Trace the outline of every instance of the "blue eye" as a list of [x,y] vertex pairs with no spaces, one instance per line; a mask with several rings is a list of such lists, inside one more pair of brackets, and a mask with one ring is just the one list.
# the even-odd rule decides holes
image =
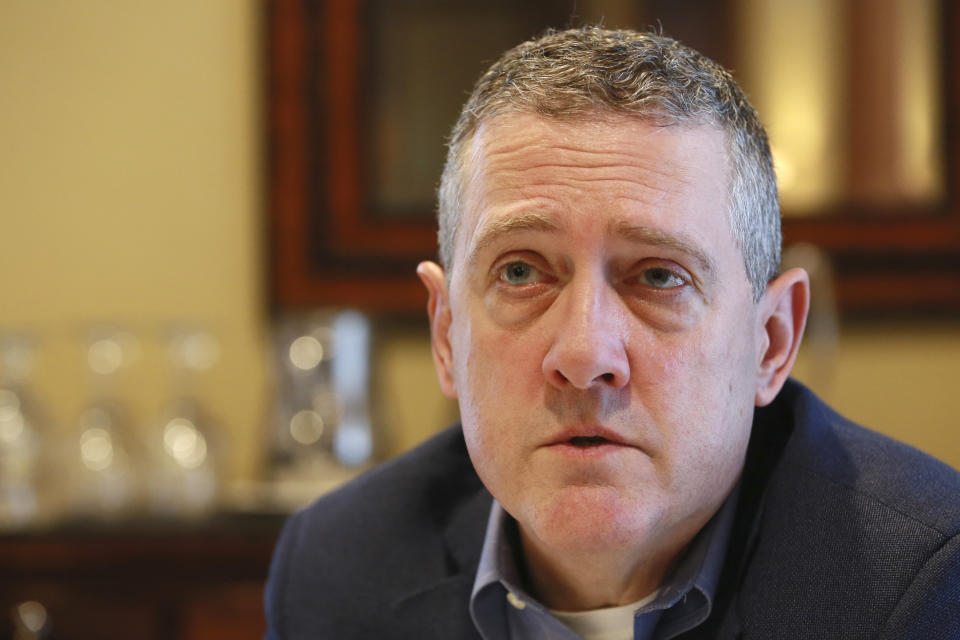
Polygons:
[[644,270],[641,276],[642,283],[657,289],[667,289],[682,286],[687,283],[683,278],[672,271],[665,268],[654,267]]
[[518,261],[507,264],[502,270],[501,278],[509,284],[518,286],[530,283],[534,281],[539,273],[537,269],[527,263]]

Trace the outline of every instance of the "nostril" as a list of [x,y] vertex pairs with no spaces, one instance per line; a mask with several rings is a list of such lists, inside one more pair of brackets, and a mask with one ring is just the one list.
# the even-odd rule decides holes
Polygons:
[[[558,369],[552,371],[552,379],[555,384],[563,385],[572,384],[577,385],[568,376]],[[615,373],[610,372],[601,374],[593,378],[593,382],[601,382],[607,385],[614,385],[617,380],[617,376]]]

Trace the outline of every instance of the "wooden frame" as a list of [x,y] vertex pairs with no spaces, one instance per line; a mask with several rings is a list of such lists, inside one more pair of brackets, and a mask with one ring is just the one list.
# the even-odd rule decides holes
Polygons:
[[[356,64],[358,40],[356,2],[303,2],[299,0],[281,0],[268,4],[270,45],[270,212],[273,303],[279,307],[353,306],[375,311],[411,310],[426,299],[412,272],[417,259],[434,254],[435,238],[432,223],[385,223],[365,214],[361,207]],[[310,64],[319,64],[328,84],[308,90]]]
[[[953,1],[940,1],[943,52],[944,178],[947,193],[942,201],[922,207],[898,209],[845,206],[815,217],[787,217],[784,223],[784,243],[810,242],[827,251],[832,258],[838,274],[837,296],[841,309],[849,315],[861,316],[922,314],[953,315],[960,311],[960,164],[957,160],[960,143],[960,8]],[[849,92],[858,92],[856,73],[851,74]],[[861,63],[854,59],[852,66],[855,70]]]
[[[364,186],[358,72],[363,45],[361,24],[362,0],[273,0],[268,2],[269,116],[269,214],[272,305],[285,310],[326,306],[352,306],[375,312],[421,313],[427,298],[413,272],[417,261],[436,254],[435,228],[429,211],[414,217],[386,218],[367,208],[362,197]],[[828,251],[838,275],[837,294],[842,311],[849,315],[901,314],[908,312],[958,313],[960,307],[960,164],[956,159],[960,142],[960,11],[947,1],[941,3],[944,18],[945,142],[947,198],[922,210],[882,211],[843,207],[824,216],[784,219],[785,242],[810,242]],[[322,85],[309,79],[324,78]]]

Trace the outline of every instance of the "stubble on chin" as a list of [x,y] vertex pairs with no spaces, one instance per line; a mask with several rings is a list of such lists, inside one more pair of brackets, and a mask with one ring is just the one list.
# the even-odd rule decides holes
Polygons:
[[609,485],[569,484],[555,490],[533,509],[525,530],[545,547],[570,554],[606,552],[635,548],[653,533],[662,516],[663,509],[652,496],[626,494],[623,488]]

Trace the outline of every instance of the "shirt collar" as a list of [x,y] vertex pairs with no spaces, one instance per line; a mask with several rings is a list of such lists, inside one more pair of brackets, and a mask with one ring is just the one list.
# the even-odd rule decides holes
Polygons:
[[739,482],[717,512],[692,541],[675,569],[663,585],[659,595],[653,602],[639,610],[638,614],[656,611],[663,612],[657,624],[657,637],[671,637],[700,625],[708,618],[712,609],[733,526],[740,490]]

